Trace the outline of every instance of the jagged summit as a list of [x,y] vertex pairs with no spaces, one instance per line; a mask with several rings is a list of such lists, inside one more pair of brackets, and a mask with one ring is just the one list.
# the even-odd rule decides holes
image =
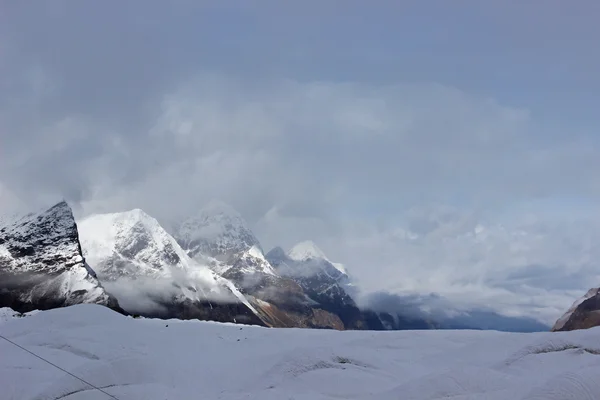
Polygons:
[[87,265],[82,255],[77,226],[71,208],[64,200],[41,212],[31,213],[19,218],[14,218],[9,224],[0,226],[0,303],[18,310],[45,309],[80,303],[96,303],[118,308],[116,301],[108,295],[96,278],[94,271]]
[[[259,273],[274,275],[275,272],[265,257],[259,241],[248,227],[245,221],[237,211],[227,204],[220,201],[210,201],[197,215],[187,219],[177,226],[174,233],[176,240],[189,256],[197,260],[212,257],[220,263],[213,265],[213,269],[219,273],[233,275]],[[236,267],[236,271],[230,271],[232,267]]]
[[0,254],[4,255],[0,262],[6,268],[21,272],[34,272],[54,273],[83,262],[79,247],[77,227],[74,220],[71,208],[64,200],[40,213],[30,213],[19,218],[10,218],[10,223],[0,227]]
[[250,230],[241,215],[230,206],[220,201],[212,201],[200,210],[198,214],[185,220],[176,227],[174,235],[183,248],[187,250],[189,255],[194,258],[199,252],[226,262],[232,256],[256,246],[262,252],[259,241]]
[[287,254],[289,258],[295,261],[305,261],[311,259],[317,259],[328,260],[322,250],[318,248],[316,244],[312,241],[308,240],[307,241],[303,241],[295,245]]
[[[307,240],[299,243],[292,247],[285,255],[290,260],[300,264],[313,266],[318,265],[324,265],[335,268],[340,273],[347,275],[347,271],[344,265],[339,263],[334,263],[330,261],[322,250],[311,240]],[[283,259],[282,249],[279,247],[272,250],[269,254],[274,258]]]
[[[138,208],[127,212],[91,215],[80,222],[81,241],[86,258],[96,269],[101,280],[111,283],[115,297],[123,299],[122,304],[127,311],[141,313],[145,311],[136,303],[126,302],[132,291],[142,291],[136,296],[157,304],[157,308],[171,310],[164,315],[185,317],[196,316],[202,319],[212,319],[228,321],[236,320],[231,310],[245,314],[247,318],[255,318],[252,306],[230,281],[218,275],[206,265],[191,259],[172,236],[156,220]],[[221,303],[218,312],[214,302]],[[222,306],[228,304],[233,306]]]
[[348,292],[351,287],[351,282],[342,264],[333,264],[314,242],[309,240],[298,243],[287,254],[279,247],[272,249],[267,255],[267,259],[276,269],[279,274],[295,281],[309,297],[318,303],[320,307],[339,316],[346,328],[356,328],[363,329],[369,324]]
[[127,274],[132,276],[166,274],[171,273],[169,267],[188,269],[192,267],[184,251],[178,246],[176,242],[162,227],[157,220],[150,216],[140,209],[136,209],[125,212],[92,215],[80,221],[80,235],[85,255],[91,265],[94,265],[103,279],[113,279]]
[[338,317],[321,309],[313,309],[314,301],[307,297],[300,286],[291,279],[280,276],[267,259],[258,240],[238,212],[222,202],[211,202],[196,216],[188,219],[176,228],[174,236],[185,251],[196,260],[200,257],[214,257],[218,264],[211,265],[213,271],[230,280],[247,296],[263,320],[273,326],[304,326],[342,328],[342,323]]

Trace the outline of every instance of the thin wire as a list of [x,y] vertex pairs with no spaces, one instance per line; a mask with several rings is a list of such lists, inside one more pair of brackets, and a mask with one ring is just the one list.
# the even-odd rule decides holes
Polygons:
[[19,348],[41,360],[60,370],[69,375],[77,379],[87,385],[101,392],[112,399],[119,400],[118,398],[112,395],[100,388],[96,386],[77,376],[72,373],[49,361],[18,344],[1,335],[0,334],[0,338],[1,338],[13,345]]

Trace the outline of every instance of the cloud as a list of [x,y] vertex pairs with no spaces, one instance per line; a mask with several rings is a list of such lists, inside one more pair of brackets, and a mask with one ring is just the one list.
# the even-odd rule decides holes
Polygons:
[[[351,270],[365,290],[442,293],[455,301],[488,303],[507,312],[525,311],[524,297],[549,301],[548,289],[558,289],[568,268],[575,274],[592,270],[590,265],[569,266],[572,249],[560,244],[565,239],[558,228],[540,235],[527,226],[521,238],[518,225],[507,229],[485,220],[505,202],[515,203],[572,192],[592,198],[596,197],[595,177],[585,169],[592,161],[593,152],[564,138],[554,144],[538,134],[528,111],[502,106],[451,88],[430,84],[411,84],[383,87],[352,83],[275,81],[258,85],[216,74],[206,74],[185,83],[163,96],[154,111],[153,125],[147,130],[119,131],[103,135],[93,119],[61,115],[42,130],[32,129],[26,158],[20,158],[23,137],[15,138],[3,179],[21,198],[40,199],[60,195],[75,203],[79,214],[130,209],[138,206],[167,223],[180,216],[192,214],[213,197],[232,203],[257,229],[267,248],[278,243],[289,247],[295,240],[311,238],[325,243]],[[541,265],[537,285],[518,276],[533,265]],[[565,301],[544,312],[553,317]],[[570,288],[584,285],[585,280],[576,280]],[[570,179],[578,171],[580,179]],[[453,201],[457,206],[442,205]]]
[[547,325],[532,317],[514,316],[504,316],[493,309],[472,304],[466,307],[461,307],[438,295],[401,295],[384,292],[376,292],[360,298],[360,306],[381,313],[387,313],[395,317],[399,316],[411,320],[417,319],[434,322],[443,329],[489,329],[513,332],[527,332],[546,331],[550,329],[550,325]]
[[[541,16],[524,5],[478,6],[471,10],[477,18],[440,18],[458,12],[451,7],[436,17],[438,30],[417,29],[429,14],[414,3],[399,14],[393,1],[378,9],[351,4],[345,19],[325,5],[317,14],[315,5],[266,7],[192,4],[188,2],[165,7],[158,2],[133,2],[116,15],[111,8],[85,2],[57,2],[34,14],[23,4],[9,6],[0,26],[0,206],[19,203],[35,206],[63,196],[73,204],[77,215],[141,208],[168,225],[171,220],[198,211],[209,199],[220,198],[236,207],[256,230],[265,248],[313,238],[333,260],[344,262],[366,291],[440,293],[456,302],[476,302],[512,314],[541,312],[550,320],[593,280],[598,234],[595,218],[600,187],[596,174],[600,163],[597,128],[585,118],[596,115],[586,94],[598,85],[593,66],[600,60],[587,50],[589,19],[583,18],[558,41],[555,26],[567,26],[556,3]],[[516,22],[510,33],[490,15]],[[540,31],[530,32],[533,14],[540,23]],[[587,65],[570,68],[566,60]]]
[[[157,190],[167,181],[180,188],[190,187],[183,182],[192,182],[210,192],[196,197],[194,188],[185,195],[196,204],[211,197],[235,199],[242,190],[246,193],[241,210],[253,220],[274,205],[300,208],[307,202],[335,204],[344,199],[343,208],[372,206],[371,193],[384,194],[388,204],[401,201],[405,206],[432,199],[450,200],[460,196],[470,204],[482,202],[562,194],[567,186],[588,195],[597,195],[592,174],[582,176],[575,182],[568,178],[568,173],[582,170],[583,164],[594,162],[586,147],[566,146],[564,142],[551,143],[536,135],[526,111],[504,107],[488,101],[469,96],[455,89],[428,84],[381,87],[342,83],[300,83],[292,81],[276,81],[258,86],[212,74],[184,83],[182,88],[164,96],[154,118],[155,123],[146,133],[117,135],[120,153],[102,153],[96,161],[109,157],[103,165],[119,166],[107,184],[111,187],[118,184],[150,186],[146,190]],[[542,155],[537,146],[542,144],[546,149]]]

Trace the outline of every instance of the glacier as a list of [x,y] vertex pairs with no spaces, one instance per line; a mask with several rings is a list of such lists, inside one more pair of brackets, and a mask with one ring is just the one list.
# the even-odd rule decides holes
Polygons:
[[[25,318],[10,318],[0,324],[0,335],[87,381],[119,399],[161,400],[199,398],[229,400],[255,399],[336,400],[342,399],[365,400],[597,400],[600,395],[600,328],[568,332],[519,334],[490,331],[398,331],[390,332],[277,329],[197,321],[139,319],[123,316],[104,307],[86,304],[36,313]],[[4,400],[73,400],[91,399],[105,400],[107,396],[0,338],[0,397]]]

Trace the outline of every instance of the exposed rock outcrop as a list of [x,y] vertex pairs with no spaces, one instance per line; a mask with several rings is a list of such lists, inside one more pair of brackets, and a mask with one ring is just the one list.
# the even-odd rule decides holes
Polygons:
[[576,301],[570,308],[555,324],[552,328],[552,331],[566,331],[591,328],[596,326],[600,326],[600,288],[592,288],[584,296]]
[[44,211],[4,221],[0,227],[0,307],[8,307],[20,312],[26,312],[37,309],[43,310],[83,303],[92,303],[104,305],[122,312],[115,298],[108,294],[97,278],[95,273],[84,260],[78,236],[78,230],[70,206],[63,201]]

